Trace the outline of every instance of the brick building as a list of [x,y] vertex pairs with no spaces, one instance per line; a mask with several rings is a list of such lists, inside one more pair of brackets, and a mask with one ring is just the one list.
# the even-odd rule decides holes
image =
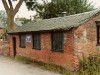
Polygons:
[[100,33],[99,35],[100,29],[100,9],[99,9],[92,11],[78,14],[62,17],[55,18],[42,20],[36,22],[32,22],[24,25],[20,27],[17,27],[16,29],[9,32],[10,38],[10,55],[13,56],[19,55],[29,57],[36,60],[41,61],[48,63],[53,63],[62,66],[66,68],[70,68],[71,69],[76,67],[79,63],[78,61],[79,57],[83,56],[87,56],[91,54],[95,54],[99,52],[100,52],[99,46],[100,44]]

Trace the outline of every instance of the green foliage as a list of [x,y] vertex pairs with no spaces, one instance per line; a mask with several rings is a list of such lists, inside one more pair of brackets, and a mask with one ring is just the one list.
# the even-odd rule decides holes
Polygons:
[[30,58],[25,57],[21,56],[16,56],[16,60],[20,61],[27,64],[32,64],[34,66],[38,66],[44,69],[45,69],[56,72],[61,73],[63,75],[100,75],[100,55],[96,55],[98,56],[91,56],[87,58],[84,57],[83,60],[80,61],[80,66],[79,71],[75,72],[77,73],[73,72],[75,73],[70,72],[64,68],[60,66],[50,63],[48,64],[49,63],[45,63],[41,61],[33,60]]
[[[7,15],[5,11],[1,10],[0,11],[0,21],[3,25],[4,31],[4,35],[3,33],[2,38],[5,37],[6,37],[7,33],[6,35],[7,25]],[[1,39],[1,34],[0,37]]]
[[30,10],[35,10],[33,9],[37,6],[36,5],[37,0],[25,0],[26,6],[29,6],[27,8]]
[[19,21],[22,21],[22,24],[26,24],[27,23],[32,21],[29,19],[23,18],[19,18]]
[[34,66],[38,66],[44,69],[56,72],[58,72],[64,75],[70,75],[70,72],[68,71],[64,68],[60,66],[50,63],[50,64],[42,62],[42,61],[33,60],[33,59],[22,56],[16,56],[15,60],[16,59],[18,61],[20,61],[26,64],[32,64]]
[[29,64],[33,62],[33,60],[29,58],[21,56],[16,56],[15,60],[16,59],[18,61],[20,61],[26,64]]
[[94,56],[91,56],[87,58],[89,59],[85,58],[83,58],[83,59],[80,63],[80,69],[78,73],[78,75],[100,75],[100,56],[98,55]]
[[28,2],[26,2],[27,9],[28,8],[30,10],[35,10],[39,13],[40,17],[44,18],[42,19],[49,18],[59,17],[63,15],[62,12],[66,12],[66,15],[70,15],[84,12],[89,11],[94,9],[94,7],[90,2],[89,4],[88,0],[51,0],[51,2],[49,2],[46,0],[42,0],[43,2],[43,4],[39,4],[36,0],[32,0]]
[[3,23],[4,27],[7,25],[7,15],[5,11],[1,10],[0,11],[0,21]]

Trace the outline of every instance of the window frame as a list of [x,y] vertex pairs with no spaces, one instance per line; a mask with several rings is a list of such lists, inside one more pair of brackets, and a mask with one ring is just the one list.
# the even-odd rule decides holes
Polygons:
[[96,25],[97,33],[97,45],[100,45],[100,21],[96,21]]
[[[41,50],[41,33],[33,33],[32,36],[32,49],[39,50]],[[37,36],[38,36],[38,45],[40,46],[36,47],[35,46],[34,44],[37,39],[33,39]]]
[[[19,47],[22,48],[26,48],[26,35],[25,34],[21,34],[19,35],[20,43]],[[24,46],[22,46],[21,41],[22,43],[21,36],[24,36]]]
[[[51,51],[58,52],[64,52],[64,34],[61,30],[61,32],[59,31],[57,32],[51,32]],[[61,34],[62,39],[61,37],[62,41],[62,48],[60,49],[57,48],[55,49],[56,48],[52,45],[54,45],[53,41],[54,41],[53,37],[55,34],[56,36],[58,32],[59,36]],[[55,38],[55,37],[54,36],[54,38]]]
[[99,31],[100,26],[97,26],[97,44],[100,45],[100,38],[99,40],[100,36],[99,38],[100,35],[100,33],[99,35],[100,30]]

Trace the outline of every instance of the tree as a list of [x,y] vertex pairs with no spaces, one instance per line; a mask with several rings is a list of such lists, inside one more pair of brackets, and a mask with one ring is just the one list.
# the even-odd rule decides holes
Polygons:
[[7,16],[5,11],[1,10],[0,11],[0,22],[2,22],[4,26],[5,25],[7,24]]
[[2,2],[6,11],[7,15],[7,20],[8,30],[15,28],[14,27],[15,22],[14,24],[14,18],[19,9],[22,4],[24,0],[19,0],[16,6],[15,5],[15,9],[13,6],[12,1],[18,1],[16,0],[2,0]]
[[5,11],[1,10],[0,11],[0,21],[3,25],[5,32],[7,29],[7,15]]
[[29,19],[23,18],[19,18],[19,22],[20,20],[22,24],[26,24],[27,23],[32,21]]
[[66,15],[70,15],[84,12],[89,11],[94,9],[94,5],[93,7],[92,3],[89,3],[88,0],[51,0],[51,2],[49,2],[46,0],[42,0],[43,2],[43,4],[39,4],[37,1],[34,3],[31,2],[34,0],[30,0],[30,2],[26,2],[26,5],[29,10],[36,10],[37,12],[38,14],[39,12],[40,17],[44,18],[43,19],[47,18],[51,18],[58,17],[62,16],[64,14],[61,12],[66,12]]
[[7,15],[5,11],[1,10],[0,11],[0,22],[2,23],[5,30],[6,32],[7,28]]
[[1,10],[0,11],[0,21],[2,25],[3,23],[4,34],[0,34],[0,38],[3,38],[7,36],[6,32],[7,28],[7,15],[5,11]]

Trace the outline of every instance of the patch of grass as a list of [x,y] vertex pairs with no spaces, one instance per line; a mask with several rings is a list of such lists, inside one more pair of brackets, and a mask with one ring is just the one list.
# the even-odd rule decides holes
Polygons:
[[83,59],[84,60],[80,61],[80,70],[78,71],[78,75],[100,75],[100,55],[95,55],[97,56],[90,56],[87,58],[83,57]]
[[61,73],[63,75],[100,75],[100,55],[96,55],[98,56],[91,56],[87,58],[83,57],[83,60],[80,61],[80,66],[79,71],[75,72],[77,73],[72,73],[67,70],[64,68],[60,66],[50,63],[48,63],[50,64],[39,61],[33,60],[30,58],[25,57],[21,56],[16,56],[16,60],[19,61],[20,61],[26,64],[32,64],[34,66],[38,66],[42,68],[43,69],[49,70],[52,71],[59,73]]
[[31,58],[29,58],[21,56],[17,56],[16,55],[15,60],[25,63],[23,64],[30,64],[34,62]]
[[71,75],[69,71],[68,71],[64,68],[60,66],[50,63],[48,64],[49,63],[45,63],[41,61],[37,61],[30,58],[29,58],[22,56],[17,56],[14,58],[18,61],[22,62],[26,64],[31,64],[35,66],[38,66],[44,69],[56,72],[60,73],[64,75]]

